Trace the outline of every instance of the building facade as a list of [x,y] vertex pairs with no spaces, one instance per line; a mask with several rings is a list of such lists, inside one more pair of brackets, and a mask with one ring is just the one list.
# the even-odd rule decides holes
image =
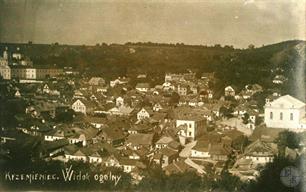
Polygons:
[[8,66],[1,66],[0,64],[0,75],[3,79],[8,80],[12,79],[11,78],[11,68]]
[[72,109],[76,112],[80,112],[84,114],[86,114],[86,107],[84,103],[80,100],[79,99],[75,101],[72,105]]
[[300,129],[306,128],[305,117],[305,103],[289,95],[285,95],[285,96],[280,97],[272,102],[266,104],[265,107],[265,122],[267,127],[274,128]]
[[193,140],[197,137],[199,136],[204,132],[205,128],[205,124],[206,122],[204,118],[194,118],[190,117],[192,118],[181,118],[176,120],[176,126],[177,128],[180,127],[180,126],[186,128],[184,129],[183,129],[178,133],[182,136],[193,139]]

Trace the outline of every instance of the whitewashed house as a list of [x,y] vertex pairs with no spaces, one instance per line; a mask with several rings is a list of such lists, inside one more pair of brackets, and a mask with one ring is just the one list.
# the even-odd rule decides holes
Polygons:
[[92,154],[88,156],[89,163],[102,163],[102,158],[98,152],[96,152],[92,153]]
[[235,96],[235,90],[233,86],[229,86],[225,87],[225,91],[224,89],[225,93],[225,96]]
[[141,92],[147,92],[150,88],[150,87],[149,83],[138,83],[136,86],[136,90],[140,91]]
[[186,138],[190,138],[193,140],[197,137],[201,135],[205,130],[206,119],[203,117],[198,115],[190,114],[184,114],[180,115],[176,120],[176,127],[180,129],[181,129],[178,134]]
[[259,139],[255,141],[248,146],[246,148],[241,158],[244,159],[251,159],[254,164],[260,164],[264,165],[269,162],[272,162],[274,158],[274,156],[278,154],[277,145],[274,143],[270,143],[262,141],[262,140]]
[[300,129],[304,129],[306,128],[305,117],[305,103],[289,95],[286,95],[281,97],[271,102],[265,104],[265,114],[264,119],[267,127],[274,128]]
[[157,112],[163,109],[163,108],[160,103],[155,103],[153,106],[153,111],[156,111]]
[[89,101],[82,99],[78,99],[72,104],[71,108],[76,112],[79,112],[84,114],[88,114],[93,112],[95,107],[96,107],[96,105],[94,101]]
[[80,112],[84,114],[86,114],[86,107],[84,103],[79,99],[77,99],[72,105],[72,109],[76,112]]
[[99,77],[92,77],[88,82],[89,85],[96,86],[104,85],[105,84],[105,80],[103,78]]
[[117,99],[116,97],[116,106],[119,106],[117,107],[122,106],[124,105],[124,99],[122,97],[118,97]]
[[152,110],[151,110],[147,108],[142,108],[137,114],[137,120],[142,120],[147,118],[151,118],[150,117],[152,114]]

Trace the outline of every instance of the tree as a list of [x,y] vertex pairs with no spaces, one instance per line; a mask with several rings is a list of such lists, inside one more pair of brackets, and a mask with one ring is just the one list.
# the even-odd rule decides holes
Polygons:
[[233,139],[232,146],[233,148],[237,150],[239,150],[243,152],[243,150],[249,143],[248,137],[244,135],[242,135],[240,136],[234,140]]
[[220,108],[220,114],[225,117],[230,118],[233,116],[232,113],[233,111],[230,109],[223,106]]
[[215,183],[215,187],[213,188],[220,189],[226,191],[241,191],[242,185],[243,187],[243,182],[238,178],[240,177],[234,176],[231,174],[226,170],[222,171],[220,178],[219,177]]
[[242,119],[244,124],[247,124],[249,121],[249,117],[250,117],[248,113],[244,113]]
[[251,44],[248,46],[248,49],[254,49],[255,47],[255,45]]
[[149,170],[145,176],[141,181],[137,187],[140,191],[202,191],[203,187],[207,186],[202,184],[209,184],[194,172],[187,172],[178,174],[166,175],[161,168],[153,168]]
[[247,187],[247,191],[252,192],[259,192],[257,191],[266,192],[275,191],[279,192],[283,192],[298,191],[298,186],[295,188],[289,188],[282,184],[281,180],[280,179],[280,174],[283,168],[287,167],[288,166],[293,166],[297,163],[281,156],[275,156],[273,162],[267,164],[264,169],[260,172],[260,176],[258,177],[256,181],[252,181]]
[[169,101],[171,105],[177,105],[179,103],[180,97],[178,93],[174,92],[171,94],[170,100],[171,101]]
[[67,111],[64,111],[56,110],[56,114],[55,118],[56,122],[72,122],[73,120],[73,116],[74,118],[75,112],[71,109],[67,109]]
[[280,153],[284,153],[286,147],[293,149],[299,148],[299,145],[301,141],[301,137],[297,133],[286,130],[287,131],[280,132],[278,137],[275,141],[277,144],[279,148]]

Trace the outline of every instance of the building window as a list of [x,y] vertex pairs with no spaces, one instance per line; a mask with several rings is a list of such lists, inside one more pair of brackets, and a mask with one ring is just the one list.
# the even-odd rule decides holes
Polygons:
[[270,112],[270,119],[273,119],[273,112]]
[[290,120],[293,120],[293,113],[290,113]]
[[281,111],[280,116],[280,120],[283,120],[283,113]]

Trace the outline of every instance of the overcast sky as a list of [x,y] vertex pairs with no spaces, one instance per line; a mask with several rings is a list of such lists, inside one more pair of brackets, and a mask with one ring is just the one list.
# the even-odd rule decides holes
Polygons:
[[257,46],[295,39],[305,39],[305,18],[306,0],[189,0],[91,0],[0,0],[0,42],[18,42],[51,43],[58,42],[62,44],[90,44],[103,43],[148,42],[172,43],[181,42],[187,44],[205,44],[210,45],[214,44],[231,45],[238,47],[246,47],[251,43]]

